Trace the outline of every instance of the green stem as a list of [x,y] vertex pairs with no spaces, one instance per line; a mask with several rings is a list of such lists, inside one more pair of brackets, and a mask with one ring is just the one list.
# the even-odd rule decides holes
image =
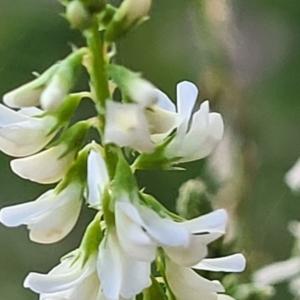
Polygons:
[[88,70],[90,74],[92,83],[96,97],[96,105],[101,121],[101,132],[103,132],[104,127],[106,100],[110,98],[110,95],[108,83],[107,69],[106,62],[104,56],[104,46],[98,30],[98,23],[96,17],[90,29],[88,29],[85,33],[87,44],[91,52],[92,57],[91,68]]

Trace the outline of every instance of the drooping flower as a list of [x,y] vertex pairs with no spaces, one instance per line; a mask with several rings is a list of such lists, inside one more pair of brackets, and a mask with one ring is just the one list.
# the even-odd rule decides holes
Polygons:
[[[192,82],[182,81],[177,86],[177,109],[167,95],[158,90],[158,100],[157,104],[150,108],[150,112],[146,112],[148,123],[151,128],[151,140],[155,143],[156,147],[152,153],[144,153],[138,157],[134,165],[137,169],[162,168],[169,168],[174,164],[188,162],[200,159],[205,157],[211,153],[222,139],[224,128],[223,120],[220,114],[216,113],[210,113],[208,101],[203,102],[198,110],[193,113],[198,95],[198,89]],[[155,132],[156,127],[165,129],[159,132]]]
[[[210,154],[213,149],[215,148],[222,138],[224,129],[223,121],[221,115],[217,113],[209,113],[209,101],[205,101],[195,113],[192,113],[198,96],[198,90],[196,86],[189,82],[183,81],[177,85],[177,105],[178,113],[182,121],[177,128],[175,136],[165,149],[165,155],[169,158],[178,158],[177,163],[187,162],[200,159]],[[170,104],[168,110],[174,111],[174,107]],[[166,95],[161,93],[161,97],[167,97]],[[164,102],[171,101],[166,98]]]
[[[228,300],[233,299],[226,295],[217,294],[226,292],[219,281],[210,281],[200,276],[190,268],[181,266],[175,263],[171,259],[166,259],[166,277],[170,288],[177,300],[198,300],[200,294],[203,299],[207,300],[228,299]],[[193,269],[222,272],[242,272],[245,268],[245,258],[240,253],[226,257],[213,259],[205,259],[193,267]]]
[[177,263],[186,266],[191,266],[201,261],[207,254],[207,245],[225,233],[225,227],[227,219],[227,213],[223,210],[219,210],[212,213],[195,219],[190,221],[180,222],[176,222],[168,218],[162,218],[155,212],[148,207],[137,204],[133,205],[127,201],[117,201],[116,206],[116,229],[119,241],[123,248],[129,256],[133,256],[136,259],[149,262],[153,261],[155,257],[157,247],[161,246],[169,257]]
[[0,212],[0,220],[5,226],[14,227],[26,224],[30,232],[30,239],[35,242],[46,244],[57,242],[62,239],[72,230],[76,223],[80,212],[82,201],[82,192],[83,188],[79,182],[73,182],[64,189],[60,191],[56,191],[55,189],[50,190],[43,194],[36,200],[34,201],[2,208]]
[[93,147],[91,150],[88,157],[88,162],[87,183],[88,187],[87,196],[87,201],[91,207],[99,209],[102,204],[102,200],[105,188],[109,182],[109,177],[105,162],[102,155],[100,147],[95,143],[93,141],[92,146]]
[[150,263],[136,260],[131,256],[126,253],[120,244],[117,234],[113,228],[107,232],[106,239],[105,237],[102,241],[99,248],[99,252],[97,268],[103,291],[103,293],[108,300],[131,299],[151,285],[150,275],[151,271],[151,267]]
[[85,121],[81,121],[66,130],[55,143],[52,147],[37,154],[28,157],[11,160],[11,167],[14,173],[25,179],[44,184],[54,183],[58,181],[66,174],[75,158],[87,131],[91,124]]
[[86,262],[81,259],[79,251],[75,251],[73,255],[70,255],[63,259],[59,265],[54,268],[47,274],[29,273],[24,282],[24,287],[29,288],[40,295],[40,300],[71,300],[76,299],[81,300],[85,299],[92,300],[106,300],[101,291],[100,282],[96,270],[96,264],[97,254],[91,254]]
[[86,51],[84,48],[76,51],[63,60],[53,65],[37,78],[5,94],[3,98],[4,103],[9,106],[14,108],[18,108],[36,106],[40,106],[45,110],[53,110],[58,108],[63,103],[74,83],[74,80],[77,75],[77,71],[81,64],[82,57]]
[[58,119],[51,115],[42,115],[44,112],[35,108],[29,108],[23,109],[17,112],[10,109],[0,104],[0,150],[9,155],[14,156],[25,156],[33,154],[39,151],[49,143],[56,133],[58,128]]

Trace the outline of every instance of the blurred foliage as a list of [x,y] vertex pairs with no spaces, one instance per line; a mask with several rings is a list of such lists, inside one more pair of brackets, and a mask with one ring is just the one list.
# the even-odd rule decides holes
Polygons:
[[[226,124],[232,128],[240,151],[232,154],[245,156],[241,173],[235,172],[233,181],[238,182],[241,175],[246,183],[245,193],[241,193],[238,212],[241,251],[249,257],[250,271],[269,262],[287,259],[292,246],[292,239],[286,231],[288,221],[292,219],[300,220],[300,198],[292,195],[283,182],[283,176],[300,155],[300,111],[298,75],[300,71],[300,38],[298,31],[300,24],[300,2],[277,0],[230,0],[234,21],[231,25],[234,30],[230,36],[233,40],[218,36],[205,17],[204,5],[195,0],[154,0],[151,19],[119,43],[117,60],[136,71],[141,71],[146,78],[165,91],[175,100],[175,84],[182,80],[190,80],[199,84],[202,93],[200,97],[212,99],[212,103],[225,117]],[[0,21],[0,95],[31,79],[33,71],[40,72],[69,53],[71,44],[82,45],[84,40],[78,32],[70,30],[67,23],[59,14],[63,9],[54,0],[1,0]],[[63,254],[77,247],[86,223],[90,220],[95,212],[85,209],[73,233],[59,244],[47,246],[33,244],[28,240],[26,228],[10,229],[0,226],[0,289],[1,299],[16,300],[37,299],[37,296],[22,288],[22,282],[28,271],[46,272],[55,265]],[[162,172],[150,171],[139,173],[139,184],[174,211],[180,185],[189,179],[203,176],[204,162],[185,165],[187,171]],[[9,158],[0,154],[1,206],[8,205],[34,199],[48,188],[24,181],[10,172]],[[284,285],[273,299],[291,299]],[[232,193],[227,193],[227,204],[237,199]],[[90,107],[83,105],[78,115],[88,113]],[[78,89],[84,88],[84,83],[78,83]],[[210,70],[212,75],[207,77],[206,70]],[[250,173],[256,175],[246,177]]]

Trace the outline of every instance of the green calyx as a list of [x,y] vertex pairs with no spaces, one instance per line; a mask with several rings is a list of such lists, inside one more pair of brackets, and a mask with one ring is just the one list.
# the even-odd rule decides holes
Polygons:
[[87,176],[87,159],[89,150],[88,150],[86,146],[84,149],[79,152],[75,160],[70,168],[64,178],[57,187],[56,189],[58,193],[68,186],[70,183],[74,182],[78,182],[82,187],[82,195],[84,191],[84,188]]
[[84,235],[79,249],[81,250],[84,256],[83,261],[83,263],[85,263],[91,255],[98,252],[99,245],[103,237],[102,229],[100,223],[102,214],[99,212],[95,217],[93,221],[89,224],[86,230]]
[[157,146],[153,152],[149,153],[142,153],[136,160],[133,165],[133,168],[142,170],[149,169],[172,169],[172,163],[175,162],[179,158],[175,158],[177,157],[171,159],[166,156],[165,153],[165,149],[170,142],[171,142],[174,137],[174,135],[169,137],[163,142],[163,143]]
[[130,94],[131,83],[135,81],[141,80],[142,81],[141,75],[138,73],[133,72],[122,66],[112,64],[108,66],[108,74],[109,76],[114,82],[122,92],[123,100],[123,102],[133,102],[133,99],[131,99]]
[[113,184],[113,191],[114,199],[119,197],[125,194],[129,195],[129,198],[135,199],[137,194],[138,194],[138,189],[135,177],[134,177],[131,169],[128,163],[125,159],[121,151],[122,150],[119,150],[118,157],[118,162],[116,166],[116,170],[115,177]]
[[57,146],[63,144],[67,147],[65,151],[61,156],[62,157],[70,153],[70,152],[77,153],[81,146],[83,142],[87,132],[92,125],[90,121],[81,121],[76,123],[72,126],[64,131],[58,139],[48,146],[51,147]]

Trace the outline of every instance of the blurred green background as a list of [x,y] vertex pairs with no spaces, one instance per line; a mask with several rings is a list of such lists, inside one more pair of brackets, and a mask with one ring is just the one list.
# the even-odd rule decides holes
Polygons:
[[[289,256],[293,241],[286,228],[289,220],[300,220],[300,198],[292,194],[283,181],[284,175],[300,155],[300,113],[299,84],[300,62],[300,2],[277,0],[237,0],[233,1],[213,0],[154,0],[151,19],[119,43],[117,61],[136,71],[141,71],[144,76],[175,99],[175,86],[179,81],[190,80],[197,84],[201,91],[200,100],[210,99],[213,109],[221,112],[224,116],[227,130],[231,132],[232,145],[228,154],[234,165],[232,175],[223,182],[223,187],[227,185],[227,192],[220,189],[214,199],[214,205],[228,207],[237,219],[236,231],[239,236],[238,249],[249,258],[249,271],[271,262],[285,259]],[[59,14],[64,10],[55,0],[0,0],[0,95],[31,79],[33,71],[41,72],[56,61],[66,56],[70,51],[70,44],[83,45],[84,41],[80,33],[69,29],[67,22]],[[22,287],[23,280],[29,271],[46,272],[58,263],[60,257],[78,246],[85,226],[93,216],[94,212],[85,208],[74,231],[59,244],[44,246],[29,242],[26,227],[8,228],[0,225],[0,299],[15,300],[38,299],[36,295]],[[198,162],[186,165],[187,171],[164,172],[158,171],[139,173],[139,184],[173,210],[180,186],[188,179],[204,176],[203,168],[208,162]],[[11,172],[9,165],[10,157],[0,154],[1,207],[34,199],[50,187],[37,185],[20,179]],[[283,283],[275,299],[292,299]],[[85,115],[91,107],[83,105],[79,114]],[[78,86],[79,90],[87,86],[83,77]],[[221,163],[216,168],[223,168]]]

